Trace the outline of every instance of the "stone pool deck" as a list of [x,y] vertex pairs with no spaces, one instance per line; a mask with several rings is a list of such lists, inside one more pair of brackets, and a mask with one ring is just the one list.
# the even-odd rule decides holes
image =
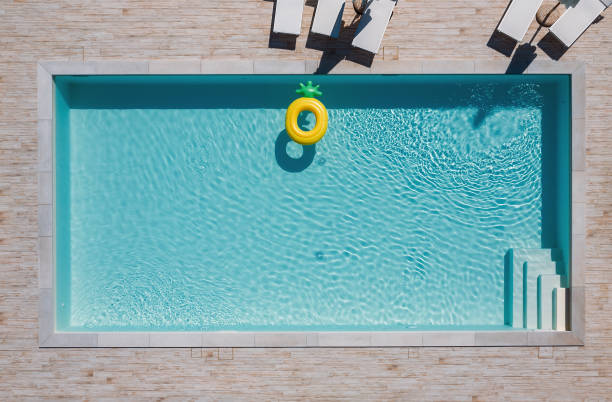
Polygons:
[[[0,395],[7,399],[70,398],[126,398],[295,399],[306,398],[393,399],[599,399],[611,398],[612,378],[612,139],[608,131],[612,123],[612,63],[611,14],[589,29],[565,55],[542,44],[548,53],[564,62],[580,61],[586,63],[586,152],[583,189],[585,214],[585,268],[584,273],[586,322],[584,347],[500,347],[312,348],[275,348],[38,349],[38,218],[37,61],[158,61],[148,65],[163,71],[167,61],[182,61],[185,71],[229,59],[259,60],[261,68],[283,59],[291,74],[296,66],[327,72],[359,72],[391,62],[424,67],[441,72],[465,72],[473,68],[509,66],[512,72],[551,65],[551,57],[536,46],[535,60],[528,68],[529,50],[519,50],[521,57],[510,58],[501,53],[509,49],[505,41],[490,37],[509,1],[505,0],[451,1],[400,0],[390,23],[380,53],[370,61],[366,54],[351,51],[348,45],[354,26],[343,29],[339,42],[308,37],[308,32],[314,9],[309,0],[304,10],[302,33],[294,43],[289,38],[270,35],[273,2],[260,0],[228,1],[102,1],[0,1]],[[354,14],[348,3],[343,20],[349,26]],[[535,22],[524,39],[529,40],[535,32]],[[544,29],[535,36],[534,45],[546,34]],[[460,61],[449,64],[438,60]]]

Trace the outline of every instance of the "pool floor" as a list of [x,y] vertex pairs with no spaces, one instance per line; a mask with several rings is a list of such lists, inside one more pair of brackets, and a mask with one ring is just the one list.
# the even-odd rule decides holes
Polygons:
[[[558,228],[547,220],[547,192],[556,182],[546,174],[548,164],[559,162],[546,145],[548,136],[569,130],[561,112],[570,102],[562,96],[568,85],[567,77],[433,76],[318,77],[329,112],[329,130],[317,145],[303,147],[290,141],[284,129],[284,112],[301,77],[265,76],[245,77],[174,77],[57,77],[56,162],[57,309],[58,329],[80,331],[155,330],[400,330],[418,328],[502,327],[504,323],[504,256],[509,248],[561,247],[546,243],[547,234]],[[373,89],[364,98],[357,98],[354,89],[357,84]],[[270,87],[260,108],[255,93]],[[308,115],[301,124],[313,124]]]

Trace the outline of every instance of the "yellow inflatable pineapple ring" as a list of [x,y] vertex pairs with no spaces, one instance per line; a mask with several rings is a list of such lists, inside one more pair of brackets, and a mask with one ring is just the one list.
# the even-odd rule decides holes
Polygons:
[[[328,112],[324,105],[318,100],[313,97],[323,95],[318,89],[319,85],[313,86],[311,81],[308,81],[307,85],[300,84],[300,89],[296,90],[296,93],[301,93],[303,97],[296,99],[291,103],[286,112],[285,127],[290,138],[294,141],[303,145],[310,145],[316,143],[325,135],[328,125]],[[314,128],[308,131],[302,130],[298,124],[298,116],[303,111],[310,111],[315,115],[316,121]]]

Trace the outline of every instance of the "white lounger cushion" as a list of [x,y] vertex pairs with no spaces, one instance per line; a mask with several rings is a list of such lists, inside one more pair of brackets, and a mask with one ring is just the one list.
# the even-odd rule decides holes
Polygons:
[[273,33],[282,33],[286,34],[299,35],[301,30],[302,15],[304,6],[304,0],[276,0]]
[[336,38],[338,37],[344,8],[345,4],[345,0],[318,0],[313,23],[312,22],[311,32]]
[[550,32],[554,34],[565,46],[570,47],[578,38],[592,23],[597,17],[607,6],[599,0],[580,0],[576,6],[567,10],[550,28]]
[[512,0],[512,2],[506,11],[497,29],[499,31],[518,41],[522,40],[543,1],[544,0]]
[[377,53],[381,44],[385,31],[390,19],[393,9],[396,4],[396,0],[373,0],[368,7],[366,11],[361,18],[354,38],[352,42],[353,46],[360,48],[375,54]]

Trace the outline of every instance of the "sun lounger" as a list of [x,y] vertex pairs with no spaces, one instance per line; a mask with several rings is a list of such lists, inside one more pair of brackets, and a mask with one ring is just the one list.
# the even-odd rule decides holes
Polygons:
[[360,48],[372,53],[376,54],[378,51],[395,5],[397,0],[373,0],[368,6],[360,21],[354,38],[351,44],[355,47]]
[[512,0],[501,21],[497,28],[497,31],[501,32],[517,41],[521,41],[526,33],[534,18],[543,1],[544,0]]
[[336,38],[338,37],[344,8],[345,4],[345,0],[319,0],[315,11],[314,20],[312,24],[311,31],[315,33]]
[[612,4],[612,0],[602,1],[604,0],[580,0],[576,6],[568,9],[550,28],[550,32],[566,46],[570,47],[578,38],[609,5]]
[[276,0],[273,31],[275,33],[296,35],[300,34],[303,9],[304,7],[304,0]]

